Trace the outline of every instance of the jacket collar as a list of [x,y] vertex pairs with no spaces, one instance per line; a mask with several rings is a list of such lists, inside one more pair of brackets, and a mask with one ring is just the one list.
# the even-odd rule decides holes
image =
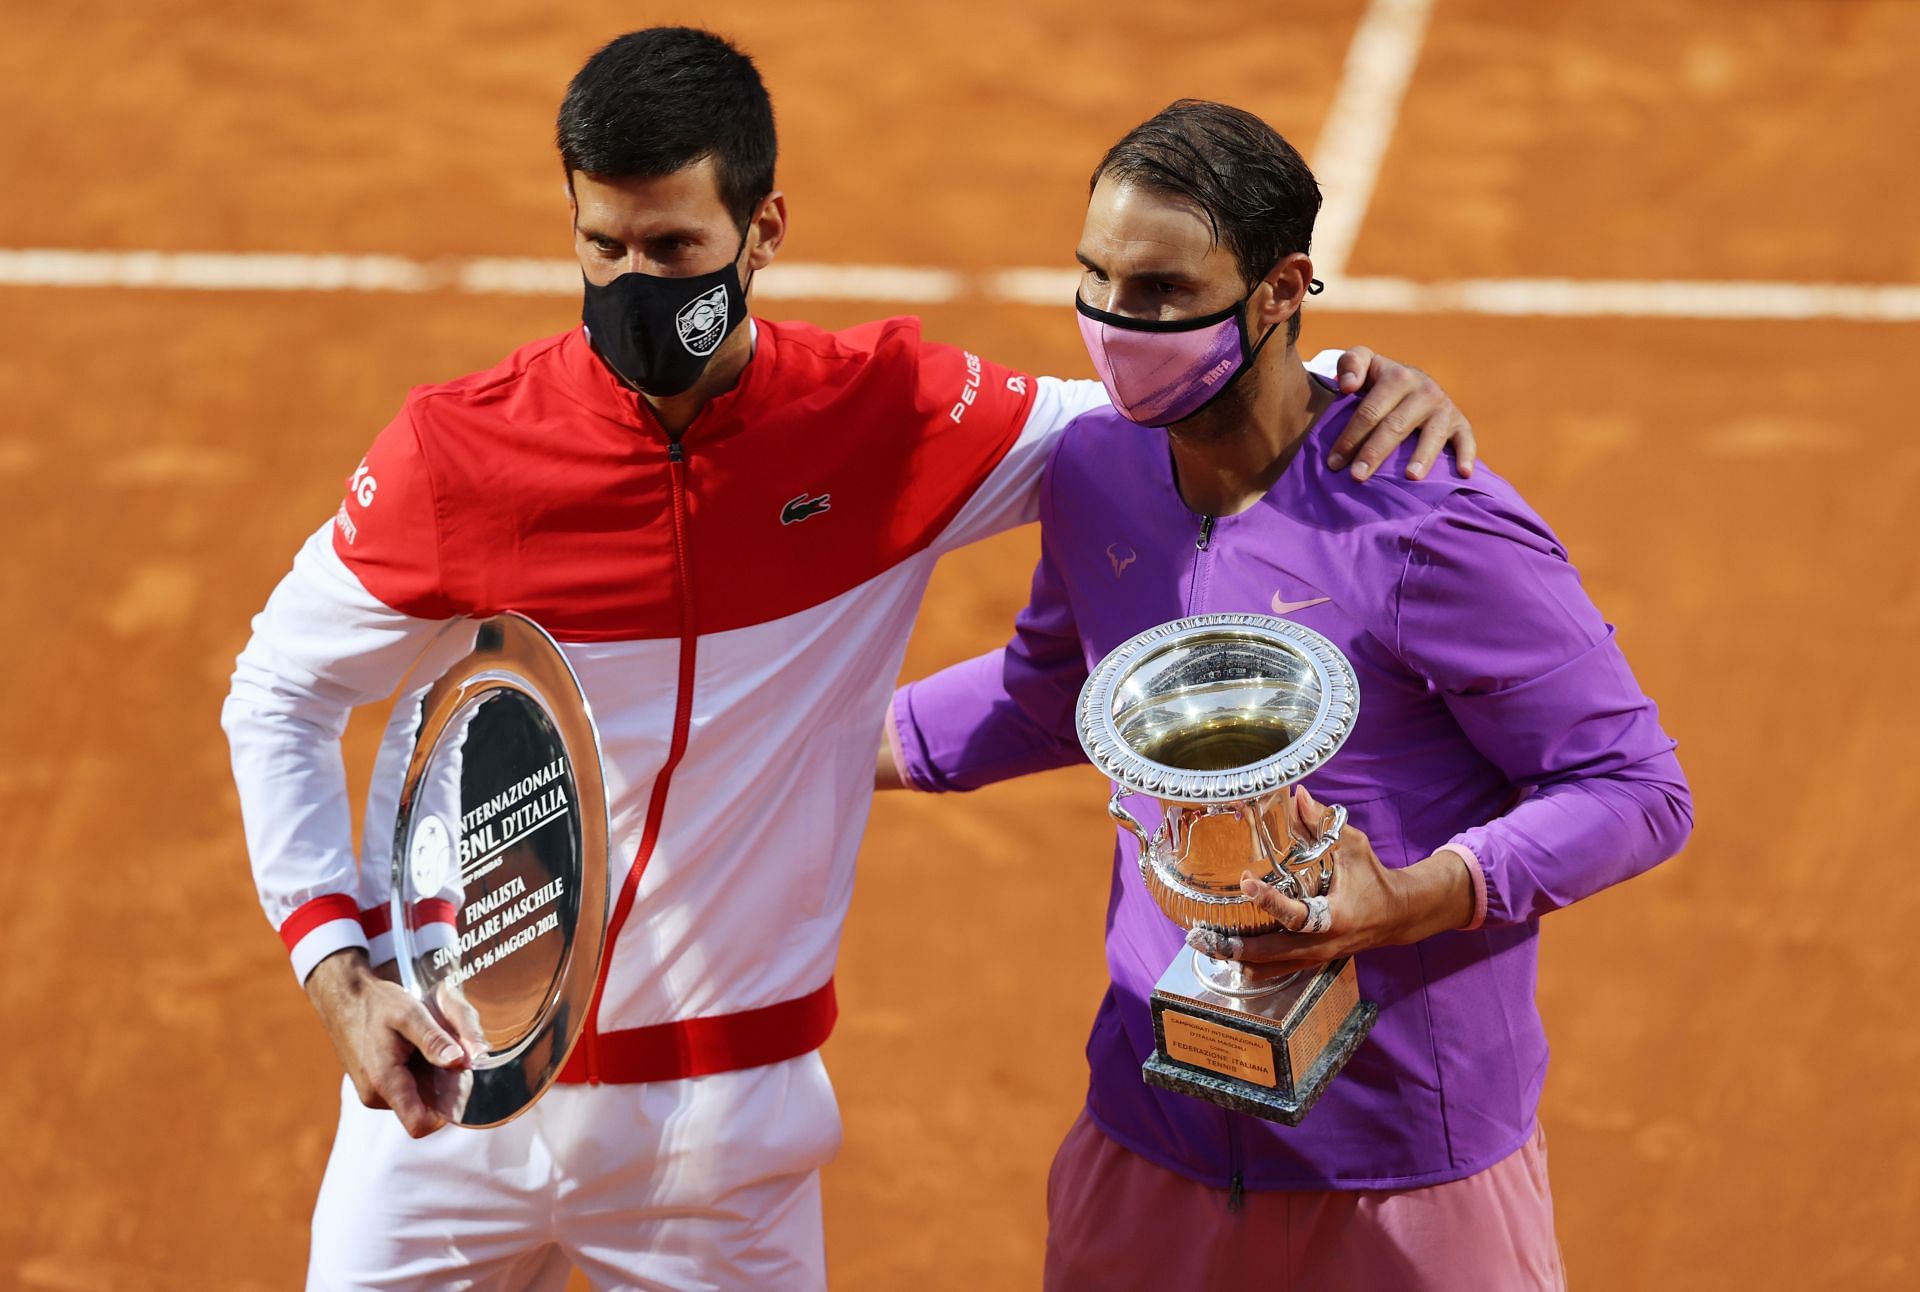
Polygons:
[[[641,395],[618,377],[594,352],[583,324],[572,329],[560,343],[561,370],[569,390],[591,410],[623,424],[658,431],[658,423]],[[763,404],[772,381],[778,346],[774,329],[749,316],[753,351],[735,386],[708,401],[687,430],[687,437],[702,437],[737,425]]]

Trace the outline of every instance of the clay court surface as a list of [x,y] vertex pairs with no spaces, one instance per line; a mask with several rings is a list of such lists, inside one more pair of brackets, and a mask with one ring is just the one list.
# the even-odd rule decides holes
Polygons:
[[[1920,1058],[1914,660],[1920,646],[1919,459],[1913,321],[1450,312],[1368,306],[1332,273],[1303,345],[1372,344],[1437,373],[1475,420],[1488,458],[1557,526],[1681,746],[1700,818],[1687,853],[1653,874],[1546,921],[1540,1000],[1556,1050],[1543,1108],[1567,1268],[1577,1289],[1890,1289],[1920,1286]],[[578,317],[566,294],[161,289],[0,285],[0,439],[8,700],[0,714],[0,812],[10,844],[0,919],[0,1287],[105,1292],[294,1288],[338,1095],[336,1063],[253,899],[216,711],[249,620],[408,386],[467,373]],[[705,21],[756,53],[778,104],[793,230],[784,261],[960,270],[941,301],[765,299],[761,312],[840,325],[889,312],[923,312],[929,332],[1034,371],[1088,374],[1066,303],[1018,304],[985,287],[999,269],[1068,266],[1091,162],[1122,130],[1182,93],[1256,109],[1315,160],[1365,1],[893,4],[231,4],[10,4],[0,45],[0,249],[384,255],[421,263],[568,254],[550,118],[565,80],[598,42],[647,21]],[[1920,5],[1891,0],[1437,0],[1343,274],[1352,278],[1920,284],[1909,123],[1920,118]],[[1111,836],[1093,773],[1074,770],[958,799],[888,797],[876,807],[839,973],[843,1018],[826,1054],[844,1104],[846,1147],[825,1178],[830,1265],[842,1290],[1037,1287],[1046,1165],[1085,1084],[1081,1046],[1105,979],[1100,944]],[[914,675],[998,644],[1023,597],[1036,535],[1023,531],[949,559],[938,574],[907,663]],[[350,768],[364,782],[375,719],[353,729]]]

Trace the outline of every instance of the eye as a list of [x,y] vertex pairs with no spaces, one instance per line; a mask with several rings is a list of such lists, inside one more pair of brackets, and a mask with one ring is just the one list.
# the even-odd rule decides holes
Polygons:
[[588,240],[599,254],[609,257],[618,257],[624,254],[625,248],[619,243],[611,239],[596,237]]
[[1103,271],[1089,267],[1085,267],[1084,274],[1094,282],[1100,284],[1105,284],[1107,281],[1107,277]]

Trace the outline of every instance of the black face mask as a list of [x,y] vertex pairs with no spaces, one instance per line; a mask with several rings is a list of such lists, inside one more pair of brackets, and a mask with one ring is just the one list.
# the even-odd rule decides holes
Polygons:
[[679,395],[693,387],[725,339],[747,318],[746,300],[736,261],[718,270],[692,277],[661,277],[638,272],[624,273],[602,287],[585,281],[582,317],[596,352],[614,372],[645,393],[659,398]]

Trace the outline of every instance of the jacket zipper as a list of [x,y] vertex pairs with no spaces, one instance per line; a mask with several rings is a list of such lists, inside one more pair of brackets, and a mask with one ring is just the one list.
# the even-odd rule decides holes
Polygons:
[[[684,754],[688,740],[697,650],[697,636],[690,571],[685,452],[680,432],[668,436],[668,449],[676,583],[680,612],[676,703],[669,749],[650,796],[643,834],[608,923],[597,980],[588,1013],[585,1039],[587,1083],[599,1085],[599,1011],[619,932],[630,914],[640,881],[658,841],[666,798],[673,773]],[[642,421],[648,420],[648,410],[641,400]]]
[[1216,519],[1211,513],[1200,517],[1201,525],[1195,542],[1196,556],[1190,580],[1187,610],[1188,615],[1201,613],[1201,604],[1205,594],[1206,554],[1210,551],[1211,539]]
[[[1243,1206],[1244,1190],[1239,1129],[1233,1114],[1225,1113],[1229,1175],[1230,1179],[1227,1205],[1229,1212],[1239,1212]],[[1203,595],[1203,576],[1207,563],[1205,555],[1210,552],[1211,540],[1217,517],[1209,512],[1200,516],[1200,526],[1195,544],[1197,554],[1190,586],[1187,614],[1200,613],[1200,602]]]
[[1239,1212],[1244,1204],[1244,1185],[1240,1131],[1233,1113],[1227,1113],[1227,1137],[1230,1183],[1227,1207],[1230,1212]]

